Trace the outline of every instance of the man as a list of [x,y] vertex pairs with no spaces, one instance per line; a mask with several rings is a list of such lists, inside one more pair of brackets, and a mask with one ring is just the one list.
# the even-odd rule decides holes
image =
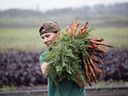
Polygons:
[[[60,29],[59,25],[55,22],[51,21],[46,21],[40,28],[39,32],[42,39],[45,45],[46,44],[48,48],[49,49],[46,49],[42,54],[41,52],[40,59],[41,69],[43,74],[46,75],[47,75],[46,73],[47,65],[48,67],[48,62],[45,62],[44,59],[46,55],[47,53],[48,55],[48,51],[51,51],[49,50],[53,47],[52,46],[56,41],[60,33]],[[57,86],[49,76],[48,79],[48,96],[85,96],[85,89],[84,87],[80,87],[73,81],[65,79],[66,80],[59,81],[59,85]]]

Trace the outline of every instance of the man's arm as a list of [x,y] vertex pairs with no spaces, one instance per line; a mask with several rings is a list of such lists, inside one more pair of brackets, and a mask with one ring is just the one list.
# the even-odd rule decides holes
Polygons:
[[46,77],[47,73],[46,75],[46,70],[48,65],[49,64],[45,62],[44,64],[41,64],[41,70],[44,76],[45,75]]

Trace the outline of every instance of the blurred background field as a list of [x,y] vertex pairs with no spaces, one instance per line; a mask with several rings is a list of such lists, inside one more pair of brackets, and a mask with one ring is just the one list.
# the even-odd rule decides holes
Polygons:
[[42,45],[43,43],[40,38],[39,33],[38,31],[40,26],[44,21],[48,20],[52,20],[58,22],[62,29],[62,31],[66,29],[71,23],[72,22],[76,22],[76,21],[80,22],[81,25],[88,21],[89,23],[89,27],[95,29],[92,33],[93,37],[103,37],[107,43],[119,48],[125,47],[126,49],[128,46],[128,42],[127,44],[128,38],[128,2],[123,2],[125,3],[118,3],[107,5],[101,4],[92,6],[92,7],[86,5],[81,7],[75,8],[70,7],[66,8],[49,10],[44,12],[37,10],[20,9],[16,9],[0,10],[0,51],[13,49],[22,50],[31,50],[38,51],[42,50],[46,46]]
[[20,50],[33,51],[31,50],[35,51],[41,49],[41,47],[43,43],[43,41],[42,43],[40,38],[40,37],[38,33],[38,29],[34,28],[18,28],[20,29],[14,28],[16,29],[12,28],[13,29],[6,28],[2,28],[4,29],[0,29],[0,51],[6,51],[11,49],[14,50]]
[[[5,51],[13,49],[14,50],[19,50],[34,51],[38,51],[38,52],[44,49],[46,47],[43,44],[43,42],[40,37],[39,35],[38,28],[10,28],[12,29],[7,28],[4,28],[0,29],[0,51]],[[90,38],[91,37],[99,37],[99,38],[103,37],[105,41],[103,41],[117,48],[127,48],[128,46],[128,28],[94,28],[96,29],[92,30]]]

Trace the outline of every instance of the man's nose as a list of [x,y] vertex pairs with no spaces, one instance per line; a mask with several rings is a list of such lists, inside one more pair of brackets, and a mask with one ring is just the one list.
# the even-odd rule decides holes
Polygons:
[[47,38],[44,38],[44,42],[45,44],[49,41],[48,40]]

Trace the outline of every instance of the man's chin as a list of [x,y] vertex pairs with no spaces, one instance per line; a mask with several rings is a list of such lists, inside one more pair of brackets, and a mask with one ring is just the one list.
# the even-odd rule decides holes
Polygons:
[[52,46],[48,44],[45,46],[50,47]]
[[46,44],[47,47],[52,47],[53,44],[49,43],[51,44]]

